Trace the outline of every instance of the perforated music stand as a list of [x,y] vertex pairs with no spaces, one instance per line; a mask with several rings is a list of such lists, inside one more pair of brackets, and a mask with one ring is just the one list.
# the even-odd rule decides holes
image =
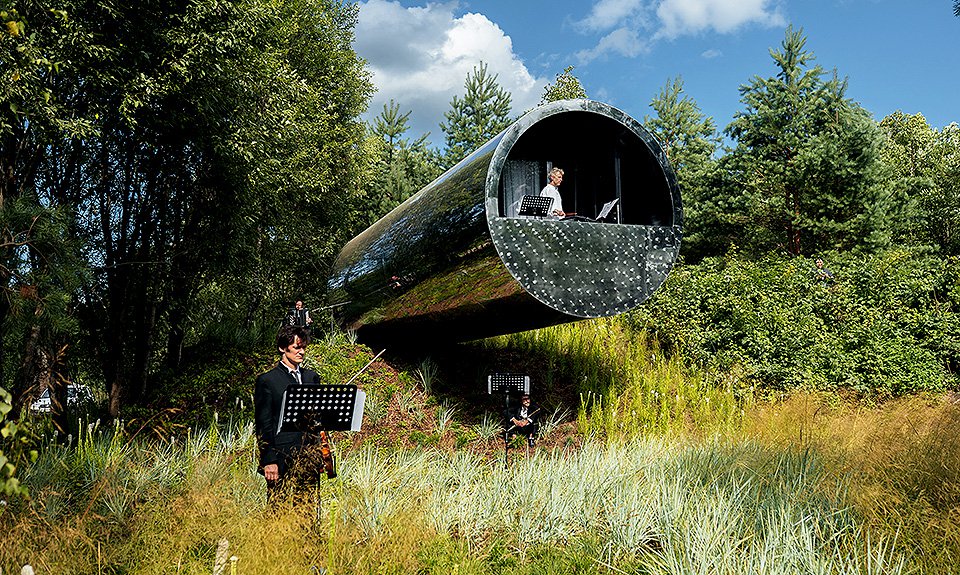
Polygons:
[[530,388],[530,376],[525,374],[505,373],[493,373],[488,376],[488,394],[504,393],[505,409],[509,410],[509,396],[511,392],[519,394],[529,394]]
[[278,432],[293,431],[309,432],[324,431],[359,431],[362,421],[363,408],[366,394],[355,385],[331,384],[333,385],[288,385],[284,393]]
[[529,394],[530,386],[530,375],[509,373],[493,373],[488,376],[488,394],[501,393],[509,394],[511,392],[524,393]]
[[529,195],[522,196],[521,205],[517,215],[522,216],[544,217],[550,214],[550,209],[555,198],[547,196]]

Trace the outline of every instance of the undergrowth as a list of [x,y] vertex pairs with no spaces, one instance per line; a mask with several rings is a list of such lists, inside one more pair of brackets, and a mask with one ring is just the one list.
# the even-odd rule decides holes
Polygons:
[[[540,374],[544,397],[575,398],[576,413],[552,412],[555,420],[536,450],[502,450],[494,411],[450,402],[450,374],[437,364],[428,396],[426,382],[378,361],[358,379],[372,403],[361,434],[336,436],[339,477],[301,490],[297,499],[266,505],[263,480],[256,472],[252,427],[246,412],[226,413],[183,434],[146,433],[122,423],[85,425],[69,442],[43,429],[39,459],[20,473],[31,498],[12,497],[0,509],[0,571],[13,573],[29,562],[40,573],[209,573],[224,549],[237,558],[236,573],[306,573],[321,567],[329,573],[809,573],[953,573],[960,554],[960,450],[960,408],[943,396],[917,397],[873,405],[843,402],[834,395],[787,395],[759,400],[732,375],[720,379],[664,357],[655,344],[628,336],[619,322],[605,320],[506,337],[476,345],[498,354],[552,359]],[[352,375],[374,354],[336,338],[315,347],[311,360],[332,381]]]

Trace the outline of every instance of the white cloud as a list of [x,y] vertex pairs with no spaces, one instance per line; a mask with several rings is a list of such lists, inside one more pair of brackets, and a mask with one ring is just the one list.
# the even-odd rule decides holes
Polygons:
[[[656,40],[673,39],[685,35],[692,35],[711,30],[721,34],[731,33],[748,24],[757,24],[765,26],[780,26],[786,23],[780,11],[779,0],[598,0],[584,19],[577,23],[577,28],[586,33],[606,33],[593,48],[578,52],[577,57],[584,63],[608,55],[634,57],[647,50]],[[713,57],[718,54],[704,53],[704,57]],[[641,40],[641,34],[648,36]]]
[[630,58],[634,57],[646,50],[648,46],[640,37],[636,30],[625,27],[621,27],[604,36],[595,47],[578,52],[577,56],[581,64],[587,63],[598,58],[612,54]]
[[592,8],[590,13],[580,24],[584,29],[595,31],[601,31],[616,27],[623,24],[625,20],[634,19],[641,16],[646,10],[645,0],[599,0]]
[[701,57],[705,59],[711,59],[716,58],[722,56],[722,51],[715,49],[708,49],[701,53]]
[[723,34],[732,32],[748,24],[759,24],[765,26],[778,26],[786,24],[777,4],[771,0],[662,0],[657,9],[657,14],[661,22],[661,28],[657,36],[672,39],[682,35],[694,34],[709,30]]
[[498,75],[497,82],[511,94],[514,114],[519,114],[538,103],[543,89],[550,79],[533,77],[513,50],[511,38],[482,14],[468,13],[456,18],[457,3],[428,4],[424,7],[405,8],[395,1],[381,0],[368,0],[361,3],[354,47],[358,54],[367,60],[378,92],[371,100],[368,117],[372,118],[382,110],[383,104],[392,99],[399,103],[402,112],[412,110],[409,136],[416,137],[430,130],[433,143],[443,142],[439,125],[453,95],[462,95],[464,81],[468,73],[482,61],[487,64],[489,72]]

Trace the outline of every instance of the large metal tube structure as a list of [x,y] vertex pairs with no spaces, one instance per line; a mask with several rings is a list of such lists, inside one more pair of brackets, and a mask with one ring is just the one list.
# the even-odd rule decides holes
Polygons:
[[[338,309],[343,326],[357,331],[361,339],[402,343],[468,340],[626,312],[641,304],[662,284],[676,260],[682,236],[682,207],[675,175],[661,146],[640,123],[610,105],[588,100],[568,100],[538,106],[352,240],[340,252],[328,282],[331,302],[349,302]],[[565,210],[578,213],[577,219],[531,218],[516,213],[522,195],[538,195],[552,166],[566,171],[560,190]],[[605,222],[592,221],[606,202],[619,200]]]

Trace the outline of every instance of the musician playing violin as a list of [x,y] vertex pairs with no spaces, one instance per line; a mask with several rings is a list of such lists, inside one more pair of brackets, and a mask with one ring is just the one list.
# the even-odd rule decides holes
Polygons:
[[304,446],[305,434],[298,432],[277,432],[281,415],[283,393],[288,385],[299,384],[319,384],[319,377],[316,372],[302,367],[306,349],[311,339],[305,327],[293,325],[282,326],[275,341],[282,358],[275,367],[257,377],[254,392],[255,425],[259,451],[259,472],[264,476],[267,483],[269,497],[279,488]]
[[531,403],[531,399],[529,395],[525,394],[521,396],[519,407],[509,409],[507,413],[507,430],[505,433],[505,440],[509,441],[510,436],[514,434],[519,434],[525,436],[530,447],[534,446],[539,429],[538,417],[539,413],[539,409],[534,408]]

